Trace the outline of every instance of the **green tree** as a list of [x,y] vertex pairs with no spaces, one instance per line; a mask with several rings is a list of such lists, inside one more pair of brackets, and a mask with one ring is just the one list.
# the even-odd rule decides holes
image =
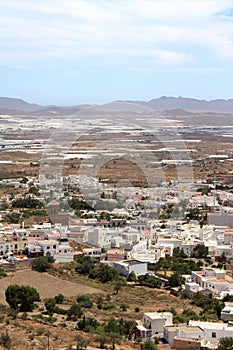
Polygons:
[[86,210],[93,210],[93,209],[89,204],[82,200],[76,199],[78,198],[74,198],[68,201],[69,205],[72,209],[73,209],[77,211]]
[[76,339],[76,350],[81,350],[86,349],[89,343],[89,340],[88,340],[84,338],[80,335],[77,335],[75,339]]
[[19,213],[13,213],[15,212],[8,214],[4,217],[4,220],[8,223],[13,224],[17,224],[21,222],[21,214]]
[[39,188],[35,186],[31,186],[29,189],[29,193],[36,195],[36,196],[39,195]]
[[62,304],[64,300],[64,295],[60,293],[59,294],[54,297],[54,298],[56,302],[56,304]]
[[135,333],[136,327],[136,322],[134,321],[129,320],[125,320],[122,318],[118,321],[119,331],[120,329],[120,334],[126,336],[130,341]]
[[89,278],[95,279],[99,279],[102,283],[111,282],[115,280],[119,279],[119,275],[118,271],[111,267],[107,265],[103,264],[100,263],[100,264],[90,271],[89,276]]
[[193,220],[198,220],[199,222],[200,218],[200,210],[197,208],[190,208],[186,216],[188,218],[186,219]]
[[105,346],[108,341],[108,336],[104,333],[97,335],[95,339],[98,343],[99,341],[99,345],[100,349],[105,349]]
[[12,203],[12,207],[15,208],[21,208],[36,209],[40,209],[44,207],[42,201],[41,203],[38,199],[30,198],[21,198],[14,200]]
[[24,312],[32,311],[34,307],[34,303],[40,301],[40,297],[39,294],[35,288],[29,286],[9,285],[5,291],[5,295],[7,303],[9,304],[11,308]]
[[82,274],[89,274],[94,267],[95,266],[93,261],[92,261],[90,257],[86,256],[82,256],[78,258],[77,262],[77,266],[75,268],[76,272]]
[[104,329],[106,333],[106,334],[111,333],[120,333],[120,328],[118,323],[116,319],[112,317],[108,321],[106,325],[105,323]]
[[82,331],[87,332],[95,333],[97,329],[100,325],[98,321],[95,318],[89,317],[86,318],[84,314],[82,318],[77,324],[77,329]]
[[97,307],[99,310],[103,308],[103,299],[102,295],[99,295],[97,298],[96,302],[97,306]]
[[181,275],[177,272],[174,273],[174,274],[169,277],[168,281],[168,285],[171,287],[176,287],[181,286],[181,285],[184,281],[184,280]]
[[45,256],[41,256],[33,260],[32,267],[32,269],[37,271],[40,272],[45,272],[49,270],[51,268],[52,264],[53,258]]
[[145,341],[142,345],[141,343],[141,350],[156,350],[157,348],[156,344],[150,340]]
[[118,293],[121,289],[124,284],[125,286],[125,281],[121,278],[117,279],[113,282],[113,286],[116,296]]
[[114,350],[116,349],[116,343],[119,344],[121,340],[121,335],[119,333],[115,333],[111,332],[108,336],[109,336],[111,343],[111,348],[109,349]]
[[233,337],[224,337],[219,340],[218,350],[233,350]]
[[184,253],[184,249],[182,247],[181,249],[178,247],[177,247],[173,249],[173,258],[180,258],[178,257],[183,258],[187,258],[188,256]]
[[57,305],[56,307],[56,302],[55,298],[49,298],[45,300],[45,305],[46,309],[49,314],[50,315],[54,315],[52,314],[56,311]]
[[78,297],[77,300],[77,301],[80,306],[81,307],[86,308],[90,308],[88,309],[92,308],[93,304],[93,303],[89,296],[87,295],[82,295]]
[[202,258],[206,258],[208,254],[208,247],[204,247],[206,246],[203,244],[197,244],[194,248],[193,253],[194,257],[202,259]]
[[130,282],[136,282],[137,281],[137,277],[134,271],[130,272],[130,273],[127,278],[127,281]]
[[147,286],[153,288],[160,288],[162,284],[162,281],[153,276],[149,275],[151,274],[145,274],[147,275],[142,275],[138,276],[138,283],[141,285]]
[[67,318],[68,320],[77,321],[77,319],[81,317],[83,314],[82,310],[81,309],[80,305],[76,304],[78,303],[73,303],[75,304],[72,304],[69,310],[68,309]]

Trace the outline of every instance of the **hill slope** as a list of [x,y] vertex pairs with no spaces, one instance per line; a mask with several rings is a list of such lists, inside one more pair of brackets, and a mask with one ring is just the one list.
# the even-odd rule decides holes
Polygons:
[[191,111],[205,111],[218,112],[233,113],[233,99],[226,100],[222,99],[218,99],[209,101],[189,98],[177,97],[168,97],[164,96],[159,98],[151,100],[147,102],[143,101],[138,101],[137,103],[149,108],[153,109],[157,111],[161,111],[173,109],[181,109]]
[[6,97],[0,97],[0,108],[3,109],[12,110],[29,111],[33,111],[41,109],[45,108],[44,107],[37,104],[31,103],[29,103],[21,99],[18,99]]

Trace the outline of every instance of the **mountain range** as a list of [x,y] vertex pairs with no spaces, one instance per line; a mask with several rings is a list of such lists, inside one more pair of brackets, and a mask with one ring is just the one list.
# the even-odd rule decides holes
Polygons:
[[[219,99],[207,101],[208,100],[200,100],[191,98],[177,97],[173,97],[161,96],[163,97],[156,98],[149,101],[115,101],[118,102],[122,102],[135,103],[151,109],[157,111],[167,114],[169,111],[173,111],[173,114],[188,114],[191,112],[212,112],[233,113],[233,99],[223,100],[225,99]],[[87,108],[92,106],[90,105],[80,105],[67,107],[49,106],[43,106],[33,103],[29,103],[21,99],[17,99],[8,97],[0,97],[0,114],[30,114],[33,112],[34,115],[64,115],[74,113],[82,109]]]

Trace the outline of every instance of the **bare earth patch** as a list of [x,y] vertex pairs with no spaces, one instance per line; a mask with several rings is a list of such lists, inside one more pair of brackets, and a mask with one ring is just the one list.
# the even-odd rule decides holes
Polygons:
[[23,285],[27,285],[36,288],[40,295],[41,299],[53,297],[59,293],[63,294],[66,297],[70,297],[75,296],[79,294],[95,294],[104,293],[99,289],[83,285],[78,283],[72,282],[53,276],[52,276],[47,273],[41,273],[34,271],[30,269],[27,269],[14,272],[13,275],[2,279],[0,282],[0,304],[6,304],[5,297],[5,291],[8,286],[14,284]]

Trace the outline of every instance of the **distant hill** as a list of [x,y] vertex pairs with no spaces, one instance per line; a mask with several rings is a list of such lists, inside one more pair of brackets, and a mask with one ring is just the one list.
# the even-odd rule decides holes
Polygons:
[[80,110],[88,108],[93,106],[85,104],[74,106],[65,107],[51,106],[43,106],[33,103],[29,103],[21,99],[18,99],[6,97],[0,97],[0,115],[6,114],[9,115],[30,115],[32,111],[34,116],[39,116],[48,115],[48,116],[52,115],[57,116],[69,115],[74,114],[80,111]]
[[6,97],[0,97],[0,109],[19,111],[33,111],[41,109],[45,108],[44,107],[37,104],[31,103],[29,103],[21,99],[18,99]]
[[218,99],[209,101],[189,98],[177,97],[168,97],[164,96],[159,98],[148,101],[134,101],[137,103],[146,107],[153,109],[157,111],[172,110],[176,110],[199,111],[222,112],[229,113],[233,113],[233,99],[226,100],[222,99]]
[[33,112],[33,115],[40,116],[62,116],[71,115],[75,114],[84,109],[91,107],[91,105],[80,105],[78,106],[65,107],[61,107],[53,106],[48,108],[44,108]]
[[162,111],[161,112],[162,115],[167,116],[179,116],[183,117],[184,116],[192,116],[196,113],[192,112],[190,112],[186,110],[179,108],[177,109],[169,109]]
[[[163,115],[186,116],[195,112],[217,112],[233,114],[233,99],[226,100],[222,99],[218,99],[209,101],[190,98],[161,96],[163,97],[150,100],[151,101],[114,101],[119,102],[134,103],[162,113]],[[34,115],[48,115],[61,116],[76,113],[83,109],[97,106],[95,105],[79,105],[63,107],[53,106],[43,106],[36,104],[27,102],[21,99],[18,99],[6,97],[0,97],[0,114],[24,114],[29,115],[32,111]]]

